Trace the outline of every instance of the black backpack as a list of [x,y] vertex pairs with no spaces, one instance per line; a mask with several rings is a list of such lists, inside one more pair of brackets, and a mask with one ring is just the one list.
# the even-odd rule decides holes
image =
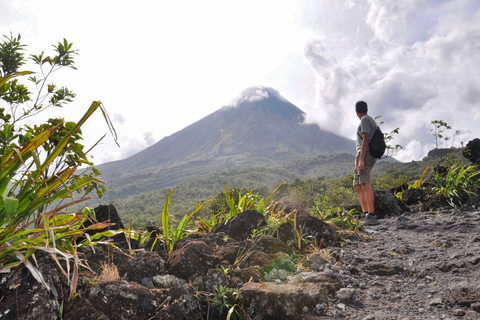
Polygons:
[[374,134],[373,135],[372,139],[369,144],[369,150],[371,154],[374,158],[380,158],[384,155],[386,148],[386,143],[384,139],[384,135],[381,130],[379,126],[377,126],[377,128]]

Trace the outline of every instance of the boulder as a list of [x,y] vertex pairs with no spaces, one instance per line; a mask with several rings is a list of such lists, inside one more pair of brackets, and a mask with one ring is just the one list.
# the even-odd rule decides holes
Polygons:
[[408,205],[414,205],[424,201],[427,199],[427,193],[425,190],[417,188],[412,188],[403,192],[402,196],[402,200]]
[[328,306],[329,302],[329,298],[333,298],[336,291],[340,289],[338,281],[335,277],[331,277],[317,274],[312,277],[298,275],[298,281],[294,281],[287,283],[278,284],[271,282],[260,282],[262,283],[250,282],[246,283],[241,290],[241,304],[252,320],[257,320],[302,319],[306,316],[320,315],[315,307],[320,304]]
[[72,305],[68,304],[64,314],[64,319],[75,320],[91,320],[95,319],[102,320],[109,320],[109,318],[101,311],[94,308],[90,301],[84,298],[77,299]]
[[229,220],[224,221],[213,228],[212,232],[215,233],[223,232],[230,237],[238,241],[246,240],[251,237],[252,232],[266,226],[266,222],[264,216],[258,212],[254,210],[247,210],[238,214],[234,217]]
[[463,156],[474,164],[476,165],[480,165],[480,141],[479,137],[469,141],[466,145],[463,151]]
[[480,281],[471,279],[473,281],[466,282],[462,282],[450,285],[449,287],[449,291],[452,298],[455,303],[461,305],[469,305],[473,303],[477,303],[480,302]]
[[154,315],[159,302],[150,290],[136,283],[123,281],[112,281],[110,282],[96,283],[91,286],[87,298],[95,309],[100,311],[110,319],[148,319]]
[[159,254],[155,252],[143,251],[139,251],[136,255],[128,264],[126,269],[127,277],[128,281],[133,281],[141,284],[143,279],[147,278],[151,280],[155,276],[163,274],[165,271],[165,262]]
[[375,212],[378,218],[383,218],[386,216],[398,216],[405,212],[410,212],[409,208],[400,200],[394,196],[394,195],[387,191],[381,190],[374,190],[375,204]]
[[202,275],[198,275],[194,277],[192,282],[193,286],[199,290],[207,292],[214,292],[218,288],[222,286],[225,287],[227,286],[227,278],[225,273],[223,270],[213,269],[209,269],[207,274]]
[[227,234],[223,232],[216,232],[214,233],[204,233],[206,234],[192,233],[187,237],[178,241],[174,245],[174,250],[178,249],[182,247],[187,243],[193,241],[202,241],[212,248],[217,248],[228,245],[237,244],[239,242],[232,238]]
[[250,243],[237,243],[239,242],[232,244],[226,244],[228,245],[218,247],[216,251],[215,249],[215,254],[219,256],[222,262],[223,261],[228,261],[229,264],[233,265],[237,263],[248,251],[252,244]]
[[2,275],[2,281],[0,281],[0,319],[20,319],[24,320],[51,319],[57,319],[61,308],[61,301],[68,299],[69,286],[62,274],[50,257],[40,258],[43,253],[37,253],[38,264],[36,267],[49,287],[44,286],[35,279],[24,265],[14,268],[8,276]]
[[255,249],[256,249],[268,254],[272,253],[283,252],[289,254],[290,254],[294,251],[282,241],[280,239],[267,235],[263,235],[257,239],[256,240],[254,245]]
[[199,320],[204,319],[199,300],[194,294],[194,290],[189,286],[185,284],[181,284],[164,291],[157,291],[158,300],[162,301],[157,310],[155,317],[150,318],[153,319],[171,320],[186,319]]
[[204,242],[202,241],[192,241],[186,243],[184,246],[171,252],[167,261],[168,273],[183,279],[189,279],[198,274],[206,274],[208,270],[214,268],[219,265],[221,261],[219,257],[215,255],[213,249]]
[[[114,230],[125,229],[121,219],[116,209],[113,205],[100,205],[94,209],[97,222],[107,222],[114,223],[114,225],[107,227],[107,230]],[[138,249],[139,247],[138,241],[133,239],[126,239],[126,234],[118,234],[111,238],[116,245],[117,246],[123,249]],[[105,229],[99,229],[97,230],[90,230],[86,232],[91,235],[105,231]],[[83,224],[86,228],[94,223],[88,220]]]
[[[319,244],[322,243],[325,245],[339,245],[342,240],[333,227],[321,220],[309,214],[302,208],[293,204],[287,204],[283,210],[285,214],[289,214],[296,210],[297,214],[296,220],[297,224],[296,229],[300,232],[302,237],[307,238],[311,238]],[[287,221],[280,226],[278,230],[279,239],[286,243],[291,243],[292,241],[296,241],[293,226],[291,222]]]

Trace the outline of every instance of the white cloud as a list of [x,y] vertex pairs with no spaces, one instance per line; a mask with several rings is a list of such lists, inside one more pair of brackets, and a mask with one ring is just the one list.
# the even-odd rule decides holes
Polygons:
[[369,110],[372,115],[381,115],[384,122],[384,132],[400,126],[400,133],[395,142],[404,145],[405,149],[399,156],[404,160],[418,159],[425,155],[432,146],[430,130],[432,120],[445,120],[454,129],[463,132],[458,138],[471,139],[480,135],[480,129],[474,118],[480,104],[480,76],[477,72],[480,68],[480,1],[393,1],[387,2],[378,0],[358,1],[344,3],[325,1],[303,1],[304,6],[309,9],[303,11],[309,28],[314,29],[317,37],[310,42],[305,50],[317,77],[317,95],[316,106],[307,121],[319,123],[321,127],[351,136],[358,121],[354,112],[354,104],[358,99],[369,102]]
[[121,114],[115,113],[113,117],[113,122],[116,124],[117,123],[121,125],[124,125],[126,120],[125,119]]
[[[349,0],[341,1],[319,0],[279,1],[275,0],[234,2],[219,0],[174,2],[146,0],[136,4],[125,1],[4,0],[0,2],[0,34],[21,33],[30,53],[52,50],[49,46],[66,37],[81,52],[76,61],[78,70],[58,74],[58,79],[78,94],[71,110],[71,120],[78,119],[92,100],[101,100],[111,115],[119,136],[120,150],[108,136],[95,153],[97,159],[115,160],[138,151],[200,119],[231,101],[242,90],[258,84],[260,91],[252,94],[249,99],[261,99],[266,93],[260,88],[273,86],[284,97],[307,113],[309,122],[317,122],[325,129],[353,138],[358,120],[353,112],[356,100],[368,101],[372,115],[382,115],[384,132],[400,126],[400,134],[395,142],[413,149],[403,151],[402,159],[418,159],[420,150],[426,152],[431,143],[430,120],[441,119],[463,132],[457,138],[466,141],[479,136],[480,68],[480,1],[476,0]],[[86,123],[85,139],[96,140],[98,131],[108,132],[100,115]],[[418,141],[422,148],[410,141]]]

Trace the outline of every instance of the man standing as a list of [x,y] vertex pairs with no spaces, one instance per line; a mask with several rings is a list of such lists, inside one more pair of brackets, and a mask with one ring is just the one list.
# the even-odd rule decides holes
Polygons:
[[376,159],[368,152],[369,144],[377,127],[374,119],[367,114],[368,110],[368,106],[366,102],[362,101],[358,101],[355,106],[356,112],[360,122],[357,131],[356,148],[357,152],[355,160],[355,177],[353,185],[359,199],[363,212],[360,216],[365,219],[365,224],[370,225],[378,224],[374,207],[374,195],[371,183],[371,171],[376,161]]

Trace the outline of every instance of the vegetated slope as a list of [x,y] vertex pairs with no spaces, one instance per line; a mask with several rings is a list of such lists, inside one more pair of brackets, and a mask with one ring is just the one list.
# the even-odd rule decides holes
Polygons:
[[224,107],[176,133],[166,137],[150,147],[126,159],[97,166],[104,179],[113,185],[122,197],[148,192],[175,185],[196,176],[230,168],[269,167],[280,165],[295,159],[348,152],[354,153],[354,141],[320,129],[316,124],[304,124],[305,113],[282,97],[275,89],[255,87],[246,90],[234,105]]
[[[170,204],[171,208],[170,213],[178,219],[182,218],[184,214],[192,212],[194,206],[197,201],[205,201],[225,190],[225,185],[230,189],[234,187],[245,188],[249,190],[255,189],[265,195],[275,188],[278,184],[285,180],[290,184],[294,183],[296,179],[304,180],[313,179],[320,177],[343,178],[352,174],[354,159],[353,155],[345,153],[336,155],[320,156],[287,162],[284,166],[240,168],[220,170],[206,175],[195,177],[171,187],[144,193],[121,201],[113,201],[115,206],[124,221],[132,221],[135,225],[144,224],[149,221],[156,225],[160,225],[161,212],[166,198],[171,189],[175,188]],[[442,149],[439,156],[439,151],[433,151],[421,161],[414,161],[403,163],[389,159],[378,160],[373,170],[374,184],[376,178],[389,174],[397,177],[403,175],[408,176],[410,183],[419,178],[428,166],[432,168],[445,160],[446,152],[458,161],[462,161],[461,149]]]

